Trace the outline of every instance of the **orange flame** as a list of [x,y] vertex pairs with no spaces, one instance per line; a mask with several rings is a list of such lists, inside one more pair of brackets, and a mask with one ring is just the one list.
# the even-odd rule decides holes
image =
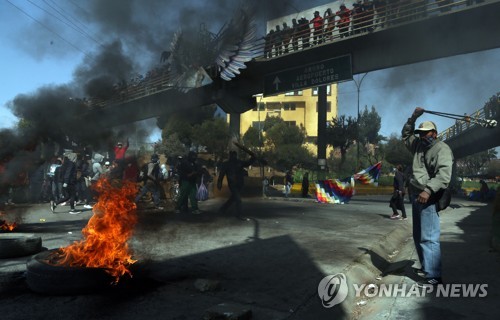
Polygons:
[[17,223],[15,222],[10,224],[6,221],[0,220],[0,230],[7,231],[12,231],[17,227]]
[[133,199],[137,192],[137,184],[127,181],[110,181],[104,178],[98,181],[95,188],[99,195],[98,201],[93,210],[95,212],[82,232],[84,239],[59,250],[58,253],[61,259],[55,264],[76,267],[87,267],[104,268],[114,279],[114,283],[118,282],[121,277],[126,274],[133,277],[127,267],[137,261],[131,258],[127,241],[133,233],[133,229],[137,222],[136,205]]

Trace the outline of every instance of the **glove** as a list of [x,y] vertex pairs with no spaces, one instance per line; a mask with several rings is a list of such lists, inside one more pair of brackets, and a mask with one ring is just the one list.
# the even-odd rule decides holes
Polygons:
[[417,107],[416,107],[413,113],[412,117],[416,118],[420,116],[424,113],[425,110],[423,108]]
[[69,185],[67,183],[63,183],[63,188],[65,188]]

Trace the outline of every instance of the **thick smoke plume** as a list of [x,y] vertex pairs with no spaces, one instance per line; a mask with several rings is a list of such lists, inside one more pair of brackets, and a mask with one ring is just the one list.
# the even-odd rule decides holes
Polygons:
[[[51,51],[38,49],[49,45],[60,46],[53,53],[61,56],[69,54],[77,46],[84,55],[83,60],[75,70],[73,80],[65,85],[46,85],[29,94],[19,94],[7,105],[21,121],[17,129],[1,131],[0,163],[7,164],[11,176],[17,176],[29,163],[33,166],[50,159],[56,154],[61,154],[63,148],[73,149],[76,143],[80,146],[91,146],[94,150],[105,149],[110,145],[129,136],[143,134],[145,140],[151,129],[142,125],[128,125],[118,129],[97,127],[92,123],[84,123],[79,116],[89,107],[83,102],[91,98],[107,99],[113,95],[115,85],[126,84],[135,74],[143,74],[158,65],[161,53],[168,49],[173,35],[179,28],[204,26],[210,31],[217,32],[240,5],[238,1],[222,0],[200,1],[174,1],[154,0],[145,2],[138,0],[93,0],[83,3],[61,3],[67,23],[63,26],[49,14],[40,20],[51,29],[60,31],[59,37],[68,39],[72,46],[62,47],[53,34],[42,32],[34,22],[27,30],[21,30],[19,46],[30,43],[25,51],[41,60]],[[256,0],[251,3],[256,7],[257,23],[264,30],[264,21],[273,17],[287,14],[303,4],[285,0],[279,1]],[[308,7],[316,4],[308,3]]]

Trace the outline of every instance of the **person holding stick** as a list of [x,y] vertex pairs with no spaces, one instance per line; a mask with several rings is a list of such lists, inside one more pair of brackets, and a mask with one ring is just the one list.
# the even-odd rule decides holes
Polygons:
[[234,202],[236,209],[236,217],[241,218],[242,210],[241,192],[244,186],[245,168],[253,164],[256,158],[254,153],[238,144],[234,143],[240,148],[250,154],[250,159],[246,161],[238,159],[236,151],[230,151],[228,160],[222,163],[217,183],[217,188],[221,190],[224,177],[226,177],[229,189],[230,189],[231,195],[218,212],[225,213]]

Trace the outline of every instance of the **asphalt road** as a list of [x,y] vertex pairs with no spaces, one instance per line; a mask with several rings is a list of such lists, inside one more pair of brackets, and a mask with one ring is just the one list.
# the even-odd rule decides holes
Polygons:
[[[3,319],[203,319],[209,309],[221,303],[226,303],[252,310],[253,319],[308,319],[345,318],[352,311],[349,307],[329,309],[323,308],[317,292],[319,283],[324,276],[343,272],[362,278],[377,257],[398,248],[409,233],[409,221],[393,221],[389,219],[388,196],[358,196],[349,204],[342,205],[320,204],[311,200],[244,198],[244,220],[236,219],[230,212],[226,216],[216,212],[224,199],[212,199],[200,204],[200,209],[204,211],[201,215],[177,215],[170,211],[138,210],[139,221],[130,243],[134,258],[138,260],[133,270],[134,278],[124,280],[111,290],[83,295],[55,296],[33,293],[25,283],[24,274],[27,257],[0,260],[0,297]],[[19,206],[8,212],[21,222],[16,232],[37,234],[41,237],[43,247],[50,249],[66,246],[81,238],[80,232],[92,214],[90,210],[74,216],[68,214],[69,207],[61,207],[53,214],[47,205]],[[216,283],[215,289],[204,292],[194,285],[201,279],[207,279]]]

